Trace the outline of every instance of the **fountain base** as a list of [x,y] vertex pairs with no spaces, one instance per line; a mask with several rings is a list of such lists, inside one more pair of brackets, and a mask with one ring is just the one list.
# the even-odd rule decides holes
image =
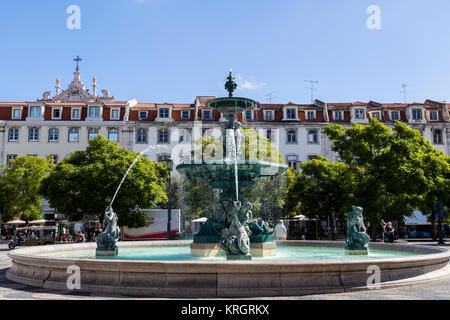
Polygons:
[[[191,255],[195,257],[201,257],[206,258],[211,257],[224,256],[225,253],[221,249],[219,243],[191,243],[190,245]],[[272,257],[276,256],[276,242],[265,242],[263,243],[250,243],[250,252],[252,256],[260,258],[267,257]]]
[[369,252],[368,248],[360,249],[353,249],[345,248],[345,253],[348,255],[368,255],[369,253]]
[[241,261],[246,260],[244,261],[252,260],[252,255],[249,254],[245,255],[234,255],[230,254],[226,256],[227,260],[236,261]]
[[97,257],[102,256],[117,256],[118,254],[118,249],[116,246],[115,250],[106,250],[96,249],[96,255]]

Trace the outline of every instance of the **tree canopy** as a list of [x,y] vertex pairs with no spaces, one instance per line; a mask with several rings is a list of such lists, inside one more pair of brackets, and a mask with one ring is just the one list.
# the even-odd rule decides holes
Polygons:
[[5,222],[16,219],[21,219],[26,221],[30,221],[40,219],[42,215],[42,205],[39,194],[39,190],[42,180],[47,176],[54,166],[50,160],[46,160],[38,157],[29,156],[15,158],[8,167],[4,167],[1,171],[0,178],[0,211],[1,219]]
[[[139,153],[132,152],[128,149],[119,147],[117,143],[106,140],[101,135],[89,141],[88,147],[83,151],[76,151],[61,161],[47,178],[42,181],[41,193],[47,198],[51,206],[73,221],[77,221],[87,217],[97,216],[102,222],[105,210],[110,203],[124,175]],[[131,227],[141,227],[147,225],[145,213],[140,212],[137,208],[150,208],[167,202],[166,188],[168,171],[165,166],[141,157],[130,171],[121,188],[112,206],[118,216],[120,225]]]
[[339,125],[330,125],[324,130],[333,144],[333,151],[337,152],[342,160],[354,176],[354,204],[363,207],[365,215],[373,225],[381,218],[392,220],[401,220],[406,216],[410,216],[413,212],[414,208],[429,209],[431,203],[439,198],[446,198],[448,206],[449,182],[449,160],[443,153],[435,149],[429,141],[422,136],[418,130],[413,130],[405,124],[397,121],[392,129],[373,119],[369,125],[355,124],[351,127],[345,128]]

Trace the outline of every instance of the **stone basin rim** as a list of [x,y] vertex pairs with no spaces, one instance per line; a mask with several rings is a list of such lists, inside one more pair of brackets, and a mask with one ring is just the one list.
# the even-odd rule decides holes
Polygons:
[[[384,258],[346,259],[306,260],[274,260],[228,261],[197,261],[187,260],[183,261],[153,260],[118,260],[77,258],[49,257],[41,254],[69,251],[67,252],[76,251],[95,250],[97,243],[83,243],[79,244],[66,244],[52,245],[41,247],[33,247],[19,248],[7,253],[11,259],[18,258],[36,260],[44,260],[48,262],[65,263],[75,262],[102,263],[124,265],[128,263],[134,263],[146,265],[154,264],[177,265],[215,265],[219,266],[238,265],[247,265],[262,266],[266,265],[275,266],[289,265],[310,266],[357,264],[364,265],[377,263],[379,264],[409,262],[416,262],[447,258],[450,260],[450,250],[443,248],[420,245],[391,244],[371,243],[372,248],[379,250],[398,251],[417,253],[416,255]],[[191,244],[193,240],[187,240],[169,241],[164,240],[156,241],[118,242],[119,248],[140,248],[145,247],[152,248],[170,246],[183,246]],[[319,247],[328,248],[326,247],[344,248],[346,242],[340,241],[276,241],[278,246],[284,246]]]

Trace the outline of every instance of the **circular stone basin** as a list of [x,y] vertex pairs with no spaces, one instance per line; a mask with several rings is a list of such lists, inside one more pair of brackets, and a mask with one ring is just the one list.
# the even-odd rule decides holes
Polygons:
[[160,297],[228,297],[289,296],[369,289],[367,284],[375,269],[380,271],[380,288],[408,285],[441,279],[450,275],[449,259],[450,252],[442,248],[394,244],[371,243],[369,256],[348,256],[344,254],[345,242],[287,241],[277,242],[277,257],[255,258],[251,261],[226,261],[224,257],[208,258],[191,258],[189,246],[192,241],[147,241],[145,242],[119,242],[119,257],[95,258],[96,243],[91,243],[22,248],[9,252],[13,265],[6,274],[9,280],[33,286],[56,290],[69,290],[67,283],[75,267],[81,271],[81,288],[75,291]]

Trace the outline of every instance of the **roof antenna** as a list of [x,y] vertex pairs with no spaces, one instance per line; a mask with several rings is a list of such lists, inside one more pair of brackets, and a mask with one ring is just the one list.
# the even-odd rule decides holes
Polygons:
[[310,90],[311,90],[311,104],[313,104],[314,100],[314,91],[318,91],[317,90],[314,86],[316,83],[318,86],[318,81],[306,80],[304,81],[310,84],[310,86],[309,87],[305,87]]
[[272,102],[273,97],[274,99],[273,94],[277,91],[273,91],[265,95],[267,99],[265,100],[269,101],[270,105]]
[[404,102],[405,104],[407,103],[406,92],[407,94],[406,87],[410,86],[407,84],[402,84],[401,86],[403,87],[403,91],[400,92],[404,94]]

